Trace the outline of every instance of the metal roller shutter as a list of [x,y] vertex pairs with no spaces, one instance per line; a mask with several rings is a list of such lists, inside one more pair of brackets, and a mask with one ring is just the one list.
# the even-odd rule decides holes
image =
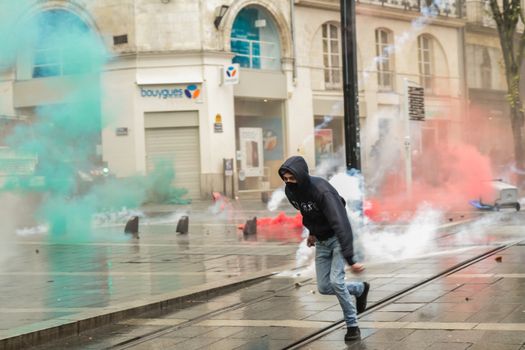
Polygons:
[[146,156],[146,164],[148,173],[154,170],[155,159],[164,159],[174,161],[175,177],[174,186],[180,188],[184,188],[189,191],[186,197],[194,199],[200,198],[200,161],[199,138],[198,127],[179,127],[175,128],[149,128],[145,129]]

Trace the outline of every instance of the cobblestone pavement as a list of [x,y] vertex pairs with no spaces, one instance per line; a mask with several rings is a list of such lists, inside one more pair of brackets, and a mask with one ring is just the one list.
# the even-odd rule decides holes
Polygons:
[[[286,271],[263,282],[215,297],[200,297],[165,313],[150,312],[41,346],[37,349],[98,349],[110,347],[137,349],[280,349],[342,318],[340,308],[335,297],[317,294],[311,268],[298,271]],[[427,285],[377,310],[363,314],[360,318],[362,342],[343,343],[344,328],[303,347],[310,349],[524,349],[525,335],[525,272],[524,268],[525,246],[517,245],[497,255],[501,260],[490,257],[463,270]],[[490,249],[503,242],[516,242],[525,239],[521,214],[491,214],[489,220],[482,219],[468,225],[445,228],[436,240],[433,250],[424,256],[378,263],[369,263],[364,274],[357,276],[349,274],[349,278],[370,281],[372,286],[369,299],[371,304]],[[275,249],[294,247],[294,243],[277,245]],[[281,256],[274,251],[271,260]],[[288,258],[293,257],[292,250],[288,254]],[[250,249],[248,244],[241,249]]]
[[[0,263],[0,339],[51,327],[69,322],[145,304],[239,281],[254,275],[279,271],[295,263],[295,251],[300,238],[301,230],[282,227],[280,232],[272,232],[266,235],[264,229],[255,237],[245,238],[237,226],[249,217],[271,215],[260,202],[243,202],[242,207],[214,208],[211,201],[195,203],[189,206],[152,206],[144,208],[141,216],[139,238],[124,234],[124,223],[133,212],[99,218],[91,235],[82,237],[68,234],[54,238],[44,227],[39,227],[9,232],[2,232],[3,246]],[[174,230],[181,215],[190,215],[189,234],[178,234]]]

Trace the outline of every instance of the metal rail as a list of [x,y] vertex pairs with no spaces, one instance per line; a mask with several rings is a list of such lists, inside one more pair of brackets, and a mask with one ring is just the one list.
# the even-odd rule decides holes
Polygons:
[[[439,273],[413,285],[395,293],[371,305],[362,315],[366,315],[378,309],[399,299],[407,294],[431,283],[445,276],[447,276],[459,271],[484,259],[519,243],[518,241],[510,244],[501,245],[495,248],[457,264]],[[317,340],[338,329],[343,325],[344,321],[343,319],[335,322],[331,325],[321,329],[283,348],[283,350],[289,350],[298,349]]]
[[[277,294],[287,290],[296,288],[296,284],[292,284],[287,286],[273,290],[269,295],[257,297],[248,301],[236,303],[204,314],[192,319],[174,326],[168,326],[159,330],[156,330],[146,334],[119,343],[105,349],[120,350],[127,349],[148,341],[159,337],[182,328],[187,327],[220,314],[247,306],[273,298]],[[311,280],[311,278],[306,278],[299,283],[301,284]],[[269,279],[270,277],[265,278]]]

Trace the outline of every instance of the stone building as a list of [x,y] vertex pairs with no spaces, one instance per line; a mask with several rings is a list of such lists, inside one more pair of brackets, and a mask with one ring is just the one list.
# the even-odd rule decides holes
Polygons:
[[[211,191],[235,190],[238,195],[256,194],[281,184],[275,170],[287,156],[303,154],[312,168],[337,155],[344,145],[341,76],[339,0],[70,0],[28,1],[20,20],[36,16],[53,16],[54,21],[63,21],[96,34],[111,54],[111,58],[93,79],[99,79],[103,92],[100,98],[100,115],[110,121],[102,131],[97,152],[118,177],[149,173],[160,156],[174,160],[177,186],[187,187],[192,198],[207,197]],[[425,1],[362,0],[357,3],[357,47],[363,163],[365,174],[403,156],[403,143],[408,129],[412,137],[412,147],[416,152],[427,143],[447,142],[459,136],[457,126],[465,108],[463,101],[466,94],[463,58],[463,8],[451,0],[427,7]],[[42,41],[33,54],[18,58],[15,67],[0,75],[0,115],[34,115],[39,106],[61,103],[70,82],[70,74],[78,73],[64,55],[44,56],[56,49]],[[426,92],[426,122],[408,122],[404,105],[405,84],[425,86]]]
[[469,123],[477,125],[471,134],[467,135],[473,143],[477,145],[481,152],[490,157],[496,177],[503,175],[500,171],[513,160],[513,144],[510,120],[510,110],[506,99],[507,91],[507,86],[500,43],[495,23],[492,18],[488,1],[482,0],[467,1],[467,24],[465,28],[466,59],[467,71],[466,82],[468,90]]

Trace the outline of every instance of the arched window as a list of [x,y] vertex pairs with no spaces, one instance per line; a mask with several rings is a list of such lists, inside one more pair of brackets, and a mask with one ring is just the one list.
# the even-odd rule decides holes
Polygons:
[[234,21],[231,36],[231,49],[235,56],[232,62],[239,63],[241,67],[257,69],[268,69],[277,70],[281,68],[280,55],[281,50],[280,47],[279,33],[275,23],[270,14],[262,8],[250,6],[241,10]]
[[393,46],[392,32],[385,29],[378,29],[375,31],[376,49],[377,70],[378,86],[380,90],[393,90],[394,77],[393,58],[391,52],[392,44]]
[[433,40],[430,36],[424,35],[420,35],[418,38],[418,55],[419,67],[420,83],[427,91],[431,92],[433,85],[433,44]]
[[490,56],[487,48],[483,48],[482,57],[482,62],[480,66],[481,76],[481,87],[487,89],[491,89],[492,87],[492,73]]
[[67,75],[90,72],[89,48],[85,47],[86,43],[84,39],[91,36],[90,29],[79,17],[65,10],[50,10],[39,13],[36,21],[37,29],[36,41],[34,46],[32,78]]
[[322,27],[323,53],[324,77],[326,89],[338,89],[342,87],[342,64],[341,60],[340,33],[339,27],[335,24],[329,23],[325,23]]
[[324,79],[325,85],[327,89],[340,89],[342,86],[341,80],[342,76],[341,69],[342,64],[341,59],[341,44],[339,38],[340,37],[338,25],[331,23],[325,23],[323,26],[323,55]]

